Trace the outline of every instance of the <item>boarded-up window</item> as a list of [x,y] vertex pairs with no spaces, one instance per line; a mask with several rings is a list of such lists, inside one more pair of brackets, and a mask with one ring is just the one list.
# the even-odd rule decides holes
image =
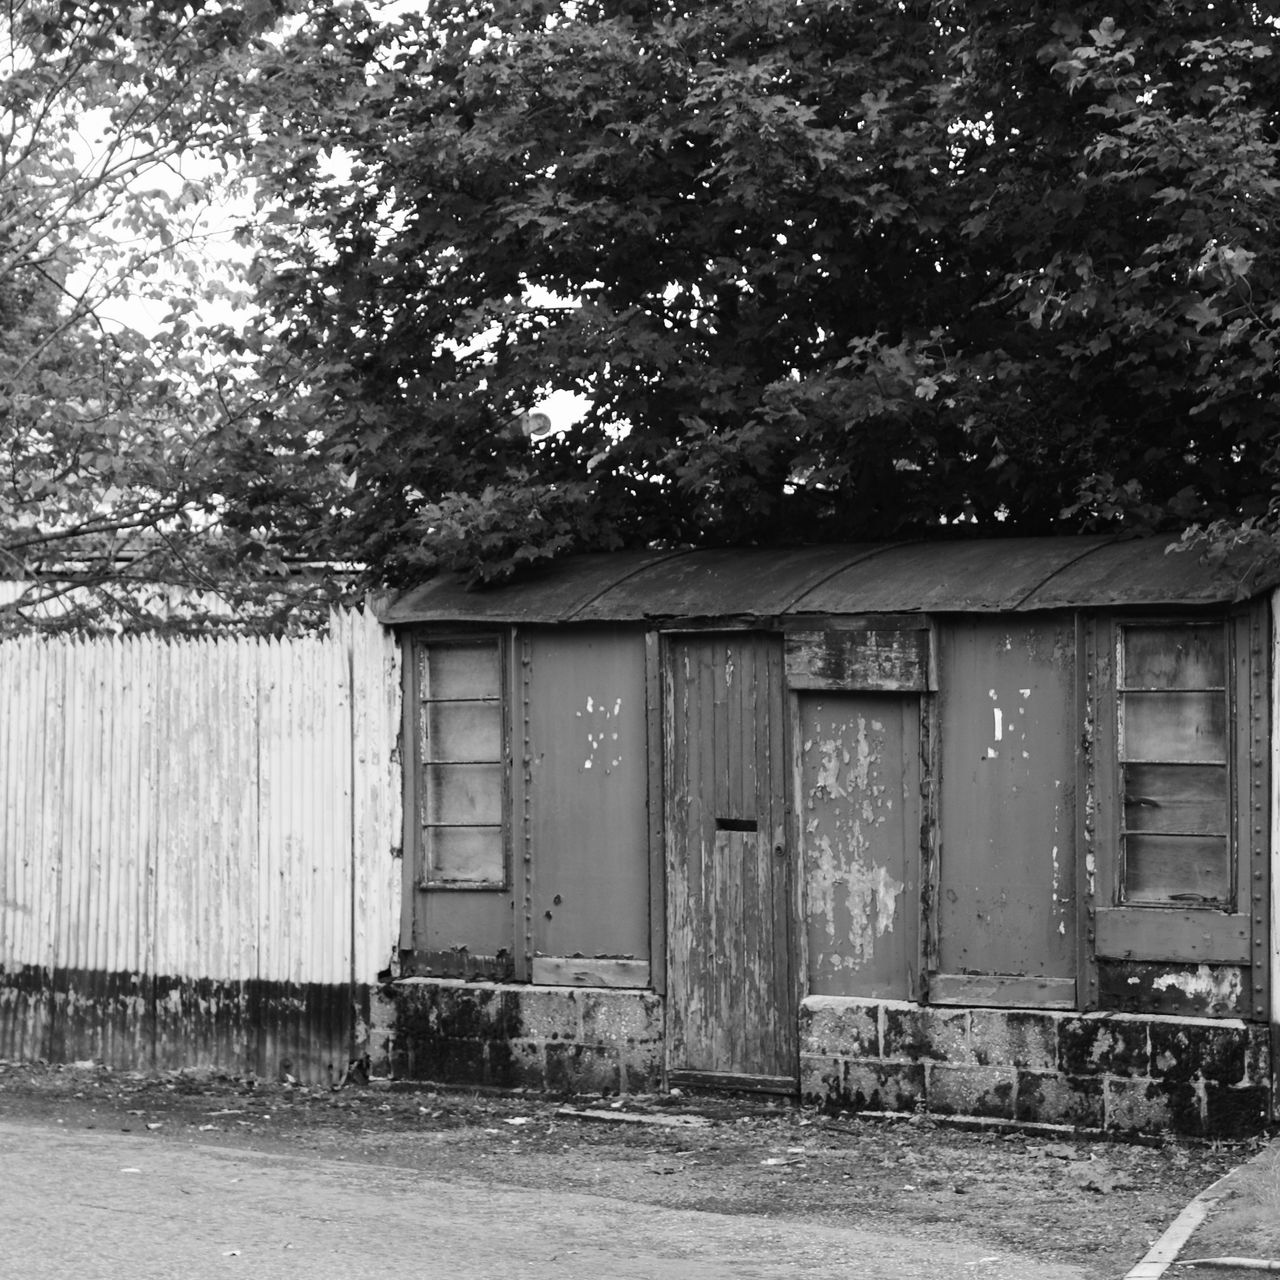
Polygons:
[[1135,905],[1228,906],[1233,897],[1226,633],[1222,626],[1127,625],[1121,629],[1119,708],[1119,766],[1121,774],[1122,901]]
[[502,699],[502,666],[499,640],[433,642],[421,647],[419,673],[421,765],[419,809],[423,833],[423,884],[436,888],[505,887],[505,740]]

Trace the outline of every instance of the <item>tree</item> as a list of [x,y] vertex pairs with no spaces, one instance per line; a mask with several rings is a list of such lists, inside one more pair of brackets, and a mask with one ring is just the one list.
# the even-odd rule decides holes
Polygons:
[[[268,319],[252,342],[261,356],[315,361],[307,395],[282,411],[306,446],[346,473],[350,496],[305,533],[397,581],[444,562],[487,580],[573,548],[658,543],[736,543],[1097,529],[1178,530],[1193,522],[1264,520],[1272,494],[1277,448],[1277,29],[1256,5],[1119,0],[1095,20],[1055,3],[787,0],[506,0],[484,5],[455,0],[385,23],[358,4],[323,6],[262,57],[256,168],[267,217],[259,291]],[[586,397],[584,419],[541,443],[523,438],[518,417],[552,389]]]
[[[206,308],[234,300],[236,281],[202,253],[221,177],[249,137],[245,85],[250,52],[281,14],[282,5],[180,3],[122,6],[91,0],[14,0],[0,18],[0,577],[24,584],[0,612],[0,624],[122,627],[254,610],[258,616],[298,602],[295,590],[282,603],[283,547],[266,535],[253,498],[268,482],[259,439],[261,390],[249,360],[234,357],[227,329],[203,320]],[[128,324],[127,299],[160,308],[158,326]],[[254,440],[252,474],[236,467],[246,460],[245,440]],[[172,587],[181,588],[187,607],[175,611]],[[235,523],[226,520],[229,493],[235,493]]]

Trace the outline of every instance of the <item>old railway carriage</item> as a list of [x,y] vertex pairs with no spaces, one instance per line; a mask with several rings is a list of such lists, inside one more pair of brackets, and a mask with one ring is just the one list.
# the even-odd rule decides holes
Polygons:
[[1209,566],[1156,542],[1077,538],[757,551],[646,552],[577,558],[523,585],[476,593],[441,578],[388,602],[383,615],[406,643],[406,849],[399,978],[390,1030],[394,1069],[411,1077],[623,1091],[686,1083],[790,1092],[874,1111],[912,1109],[1110,1128],[1237,1132],[1258,1126],[1269,1110],[1273,1012],[1271,732],[1273,625],[1269,590],[1280,574]]

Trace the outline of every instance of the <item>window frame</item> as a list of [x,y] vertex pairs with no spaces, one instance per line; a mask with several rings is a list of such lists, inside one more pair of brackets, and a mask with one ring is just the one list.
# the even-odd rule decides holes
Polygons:
[[[1270,884],[1270,620],[1266,602],[1255,601],[1231,609],[1170,611],[1114,610],[1081,619],[1081,635],[1084,797],[1078,808],[1081,901],[1087,906],[1081,918],[1081,1008],[1098,1009],[1098,962],[1146,962],[1238,966],[1251,986],[1255,1016],[1267,1006],[1269,982],[1263,959],[1269,953],[1268,920],[1260,906]],[[1227,740],[1234,766],[1228,797],[1228,819],[1234,833],[1236,899],[1230,905],[1128,904],[1120,898],[1122,805],[1119,715],[1121,628],[1126,625],[1181,627],[1210,623],[1226,628]]]
[[[1115,686],[1112,697],[1115,710],[1115,758],[1114,779],[1118,833],[1116,856],[1117,867],[1112,898],[1114,906],[1139,909],[1233,912],[1238,900],[1239,876],[1237,794],[1236,698],[1234,694],[1235,659],[1232,628],[1226,619],[1123,618],[1116,622],[1114,637]],[[1130,882],[1130,838],[1150,833],[1127,825],[1128,768],[1135,765],[1181,768],[1206,767],[1221,768],[1224,780],[1222,831],[1184,831],[1164,833],[1183,840],[1198,837],[1222,838],[1225,846],[1226,895],[1215,898],[1176,897],[1158,898],[1133,897]],[[1221,761],[1180,759],[1173,755],[1144,760],[1129,755],[1127,698],[1136,693],[1170,697],[1210,694],[1219,695],[1223,720]],[[1170,688],[1129,682],[1126,641],[1130,633],[1144,630],[1169,632],[1215,631],[1221,643],[1222,684]]]
[[[509,644],[505,633],[467,631],[419,633],[414,638],[411,673],[412,691],[410,723],[412,727],[414,852],[413,885],[420,891],[434,892],[505,893],[511,890],[511,754]],[[429,698],[426,678],[431,651],[444,648],[489,648],[495,657],[498,678],[496,694],[475,701],[496,703],[500,730],[498,759],[468,762],[431,759],[428,716],[430,707],[455,700]],[[427,768],[463,764],[494,764],[500,769],[500,793],[497,799],[498,819],[497,823],[451,824],[428,822],[431,789],[426,780]],[[432,876],[430,830],[459,825],[498,830],[501,853],[500,876],[467,879]]]

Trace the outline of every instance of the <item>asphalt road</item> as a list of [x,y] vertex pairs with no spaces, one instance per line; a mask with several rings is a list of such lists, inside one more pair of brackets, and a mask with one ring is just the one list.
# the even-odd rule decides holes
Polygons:
[[977,1241],[955,1240],[946,1245],[867,1231],[780,1221],[766,1217],[667,1209],[545,1188],[535,1191],[464,1179],[440,1179],[384,1166],[177,1143],[160,1138],[69,1129],[45,1122],[0,1122],[0,1276],[36,1280],[190,1280],[238,1276],[260,1280],[361,1280],[382,1276],[458,1280],[789,1280],[799,1276],[821,1280],[1083,1280],[1084,1271],[1002,1253]]

